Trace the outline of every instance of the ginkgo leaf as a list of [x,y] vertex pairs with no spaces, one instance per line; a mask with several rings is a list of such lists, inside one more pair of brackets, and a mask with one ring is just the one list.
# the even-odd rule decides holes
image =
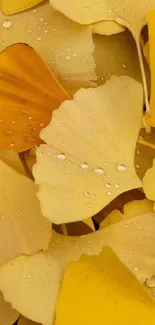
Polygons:
[[36,189],[34,184],[31,180],[15,171],[1,160],[0,161],[0,200],[1,204],[0,209],[0,245],[1,249],[0,260],[0,265],[22,254],[33,254],[41,249],[46,250],[49,244],[51,236],[51,224],[47,219],[43,217],[40,211],[39,203],[36,197]]
[[[155,321],[154,305],[142,287],[135,278],[122,264],[114,253],[109,247],[105,247],[99,256],[94,256],[90,257],[86,256],[82,256],[78,262],[70,263],[66,269],[62,285],[58,298],[56,306],[56,310],[55,325],[68,325],[77,324],[83,325],[87,324],[92,325],[96,324],[101,325],[105,324],[108,325],[129,325],[137,323],[143,325],[148,324],[153,325]],[[65,307],[69,305],[69,309]]]
[[10,304],[4,301],[2,293],[0,291],[0,325],[11,325],[18,319],[19,315],[19,313],[12,308]]
[[31,48],[24,44],[15,44],[4,50],[0,55],[0,73],[1,77],[0,82],[0,114],[1,118],[0,122],[0,150],[7,150],[12,149],[20,152],[30,148],[40,143],[39,134],[42,128],[50,122],[52,115],[52,109],[57,108],[63,100],[70,98],[69,96],[58,82],[56,79],[36,52]]
[[[136,147],[135,154],[135,166],[137,175],[141,178],[142,180],[146,172],[149,168],[151,168],[153,160],[155,157],[155,128],[151,128],[151,132],[149,133],[147,133],[145,129],[141,129],[139,135],[139,136]],[[150,147],[149,145],[150,143]],[[152,144],[152,148],[151,146]]]
[[0,159],[2,160],[8,165],[14,169],[18,172],[24,175],[25,175],[25,170],[23,165],[19,157],[18,153],[17,153],[14,151],[0,151]]
[[113,20],[129,29],[135,39],[138,53],[141,70],[142,75],[145,98],[146,106],[146,110],[148,114],[150,111],[148,100],[148,93],[145,74],[144,65],[140,44],[140,33],[143,27],[148,21],[148,12],[155,9],[155,4],[154,0],[133,0],[135,1],[127,0],[118,0],[120,1],[112,0],[105,0],[103,4],[103,0],[99,0],[96,2],[93,0],[86,0],[72,1],[68,0],[64,2],[64,0],[50,0],[51,5],[56,9],[60,11],[65,15],[74,21],[83,24],[89,24],[100,21],[105,20]]
[[29,319],[24,317],[21,315],[18,321],[18,325],[40,325],[38,323],[34,322]]
[[0,7],[5,15],[9,15],[25,10],[34,6],[43,1],[45,0],[14,0],[1,0],[0,3]]
[[39,252],[30,257],[24,256],[20,256],[0,267],[0,289],[3,293],[6,301],[11,302],[13,307],[17,309],[22,315],[31,319],[44,325],[51,325],[54,319],[55,305],[60,288],[65,268],[70,261],[77,261],[82,254],[91,255],[96,255],[100,254],[104,246],[109,246],[113,249],[120,259],[137,278],[141,283],[145,283],[146,279],[151,278],[155,273],[155,253],[154,249],[155,227],[155,213],[150,213],[126,219],[119,222],[94,233],[79,237],[69,237],[58,234],[53,231],[51,242],[47,252]]
[[151,212],[153,212],[153,202],[147,199],[143,199],[145,200],[137,200],[130,202],[126,204],[125,203],[124,209],[123,207],[125,217],[130,218],[128,217],[133,217],[138,215],[145,214]]
[[96,33],[102,35],[110,35],[119,33],[124,32],[125,29],[124,26],[121,25],[114,21],[99,21],[101,22],[94,23],[93,26],[93,31],[94,35]]
[[119,194],[130,189],[141,187],[141,182],[136,174],[133,162],[135,146],[141,121],[143,96],[141,84],[130,78],[122,76],[123,77],[113,77],[102,86],[92,89],[81,89],[74,96],[73,100],[62,103],[59,109],[54,111],[51,122],[40,134],[41,139],[47,144],[40,146],[37,150],[37,162],[33,169],[35,180],[39,187],[37,196],[41,204],[42,213],[54,223],[63,223],[86,219],[94,215],[103,208]]
[[[49,1],[45,1],[36,7],[21,13],[10,16],[8,22],[8,17],[0,13],[0,23],[1,27],[0,40],[0,51],[6,48],[6,47],[15,43],[25,43],[34,48],[37,52],[45,61],[64,86],[71,94],[81,87],[91,87],[96,79],[95,64],[93,56],[94,46],[92,36],[92,26],[82,26],[72,21],[53,9],[50,5]],[[44,78],[40,72],[40,78]],[[38,76],[40,71],[38,68]],[[48,82],[48,90],[50,86]]]
[[[130,32],[128,31],[122,32],[124,33],[109,36],[105,36],[95,35],[94,38],[94,46],[95,44],[94,56],[96,64],[96,72],[98,79],[98,84],[103,84],[106,80],[110,78],[111,75],[116,75],[118,76],[123,75],[127,75],[137,80],[138,81],[142,82],[141,74],[135,42]],[[147,82],[149,89],[149,82],[150,76],[147,65],[146,63],[145,67]]]
[[154,128],[155,124],[155,90],[154,92],[155,86],[155,59],[154,61],[155,53],[155,28],[154,23],[155,15],[155,11],[153,11],[149,13],[149,19],[148,23],[149,31],[149,58],[151,74],[151,96],[150,101],[151,115],[147,120],[148,125],[153,126]]
[[147,170],[145,176],[144,174],[143,183],[143,187],[145,194],[147,198],[153,201],[155,201],[155,158],[153,161],[153,166],[149,169]]

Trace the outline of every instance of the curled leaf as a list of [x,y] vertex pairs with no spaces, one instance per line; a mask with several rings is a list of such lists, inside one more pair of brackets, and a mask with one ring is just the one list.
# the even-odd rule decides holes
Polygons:
[[[41,57],[48,65],[70,94],[82,87],[91,87],[96,79],[95,64],[93,56],[94,46],[92,36],[92,26],[81,26],[68,19],[50,6],[49,1],[44,1],[35,8],[10,16],[8,22],[8,17],[0,13],[0,23],[1,27],[0,40],[0,51],[4,50],[6,47],[15,43],[24,43],[34,48]],[[39,80],[45,76],[38,70]],[[46,80],[47,88],[48,90],[52,85]]]
[[15,170],[20,173],[24,175],[25,175],[25,170],[23,165],[19,157],[18,153],[17,153],[14,151],[0,151],[0,159]]
[[55,223],[62,223],[75,221],[85,219],[94,215],[121,193],[130,189],[141,187],[141,182],[136,174],[133,162],[135,146],[141,121],[142,107],[142,89],[141,84],[128,77],[113,77],[102,86],[92,89],[81,89],[74,96],[73,100],[63,102],[59,109],[54,111],[51,123],[41,132],[40,137],[46,144],[40,146],[37,150],[37,163],[33,168],[33,172],[36,182],[39,186],[37,196],[40,201],[43,214]]
[[[154,305],[142,287],[135,278],[122,264],[114,253],[109,247],[105,247],[98,257],[95,256],[89,257],[85,255],[81,257],[79,261],[69,264],[66,269],[62,285],[58,298],[56,306],[56,316],[55,325],[62,325],[79,324],[83,325],[88,324],[92,325],[96,324],[101,325],[105,323],[107,325],[125,325],[123,324],[130,325],[136,323],[143,325],[147,324],[153,325],[155,321]],[[69,309],[65,307],[69,305]]]
[[1,118],[0,122],[0,150],[7,150],[12,149],[19,152],[24,151],[40,143],[39,134],[42,128],[48,124],[51,119],[53,109],[58,107],[62,101],[69,98],[67,94],[39,56],[33,49],[23,44],[17,44],[9,47],[0,54],[0,72],[1,76],[0,83],[0,114]]
[[46,250],[48,247],[51,236],[51,224],[47,219],[43,217],[40,211],[39,203],[36,197],[36,189],[34,184],[31,180],[17,172],[0,160],[0,199],[1,203],[0,210],[0,245],[1,249],[0,260],[0,265],[22,254],[33,254],[41,249]]
[[94,35],[96,32],[96,34],[105,35],[110,35],[119,33],[124,32],[125,28],[121,25],[117,23],[114,21],[99,21],[101,22],[94,23],[93,26],[93,31]]

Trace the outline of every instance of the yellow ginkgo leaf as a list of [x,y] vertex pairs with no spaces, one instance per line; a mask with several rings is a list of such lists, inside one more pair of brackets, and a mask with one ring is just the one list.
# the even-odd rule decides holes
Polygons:
[[40,146],[37,150],[37,162],[33,169],[35,180],[39,187],[37,196],[41,204],[42,213],[54,223],[63,223],[86,219],[96,214],[117,196],[123,192],[135,188],[141,187],[141,182],[136,174],[133,162],[135,147],[141,121],[142,109],[142,88],[141,84],[126,76],[118,77],[113,77],[102,86],[92,89],[81,89],[74,96],[73,100],[63,102],[59,109],[54,111],[51,123],[41,132],[40,137],[46,144]]
[[19,315],[19,313],[12,308],[10,304],[4,301],[2,293],[0,291],[0,325],[11,325],[18,319]]
[[[1,27],[0,40],[0,51],[4,50],[6,47],[15,43],[25,43],[35,49],[48,65],[67,90],[71,93],[82,87],[91,87],[94,83],[91,82],[96,80],[95,65],[93,56],[94,46],[92,36],[92,26],[82,26],[72,21],[53,9],[50,5],[49,1],[45,1],[36,7],[20,13],[10,16],[8,21],[8,17],[0,13],[0,23]],[[38,70],[39,79],[45,76]],[[47,79],[48,89],[51,87],[50,83]]]
[[39,3],[45,0],[13,0],[1,0],[0,3],[0,7],[4,14],[6,15],[10,15],[27,9],[37,5]]
[[129,29],[135,39],[138,52],[139,59],[141,70],[142,75],[147,112],[150,113],[150,110],[148,100],[148,93],[145,74],[144,65],[140,43],[140,33],[143,27],[148,21],[148,12],[155,9],[155,0],[133,0],[135,1],[127,0],[111,0],[109,3],[109,0],[100,0],[96,1],[92,0],[82,0],[74,1],[66,0],[68,1],[60,0],[50,0],[51,5],[56,9],[60,11],[65,15],[74,21],[83,24],[89,24],[100,21],[105,20],[113,20]]
[[105,20],[114,20],[124,26],[128,28],[137,39],[140,34],[142,28],[147,22],[148,12],[155,9],[155,4],[154,0],[146,1],[148,0],[136,0],[133,2],[129,0],[118,0],[120,1],[112,0],[111,1],[105,0],[103,4],[103,0],[93,1],[95,0],[80,0],[72,2],[69,0],[63,1],[65,0],[50,0],[51,5],[56,9],[60,11],[65,15],[74,21],[83,24],[89,24],[100,21]]
[[51,236],[51,224],[47,219],[43,217],[40,211],[39,203],[36,197],[36,191],[34,183],[26,177],[18,173],[10,167],[0,160],[0,203],[1,201],[0,210],[0,245],[1,249],[0,260],[0,265],[22,254],[33,254],[41,249],[46,250],[48,246]]
[[52,115],[52,109],[59,107],[60,103],[66,99],[69,99],[69,95],[65,91],[40,57],[32,48],[24,44],[15,44],[4,50],[0,55],[0,72],[1,76],[0,83],[0,150],[8,150],[12,149],[19,152],[27,150],[40,143],[39,134],[42,128],[50,122]]
[[[153,303],[142,287],[135,278],[122,264],[114,253],[109,247],[105,247],[99,256],[95,257],[82,256],[78,262],[70,263],[67,267],[60,292],[58,298],[56,306],[56,314],[55,325],[83,325],[87,324],[92,325],[96,324],[101,325],[105,324],[108,325],[129,325],[137,323],[143,325],[148,324],[153,325],[155,321],[155,309]],[[69,305],[69,309],[65,307]]]
[[106,35],[110,35],[119,33],[124,32],[125,29],[124,26],[121,25],[114,21],[99,21],[101,22],[94,23],[93,26],[93,33],[95,34]]
[[13,151],[0,151],[0,159],[3,161],[18,172],[24,175],[25,175],[25,170],[23,165],[21,161],[17,152]]
[[143,199],[145,200],[137,200],[130,202],[126,204],[125,205],[123,211],[124,209],[124,214],[126,218],[133,217],[138,215],[145,214],[151,212],[153,212],[153,202],[147,199]]
[[[113,75],[121,76],[122,75],[127,75],[137,80],[138,81],[142,82],[141,74],[135,42],[130,32],[126,31],[119,34],[108,36],[102,35],[104,36],[96,35],[94,37],[94,46],[95,44],[94,56],[96,64],[96,72],[98,79],[98,84],[102,84]],[[147,79],[148,87],[149,89],[149,79],[150,77],[147,65],[146,63],[145,70]]]
[[18,325],[40,325],[38,323],[34,322],[29,319],[24,317],[21,315],[18,321]]
[[149,13],[148,28],[149,26],[149,58],[151,73],[151,97],[150,101],[151,115],[147,120],[148,125],[155,127],[155,90],[154,92],[155,86],[155,59],[154,61],[155,53],[155,28],[154,24],[155,16],[155,11],[153,11]]
[[153,161],[153,166],[149,169],[147,170],[145,176],[144,174],[143,183],[143,187],[145,194],[147,198],[153,201],[155,201],[155,158]]
[[6,301],[11,302],[14,307],[23,315],[31,319],[44,325],[51,325],[54,319],[55,307],[56,300],[60,289],[65,268],[70,261],[77,261],[82,254],[91,255],[96,255],[100,254],[104,246],[109,246],[113,249],[120,259],[137,278],[141,283],[145,283],[146,279],[151,278],[155,273],[155,252],[154,248],[155,228],[155,213],[150,213],[126,219],[119,222],[94,233],[79,237],[69,237],[58,234],[53,231],[51,242],[49,248],[46,252],[39,252],[31,256],[20,256],[0,267],[0,289],[3,293]]

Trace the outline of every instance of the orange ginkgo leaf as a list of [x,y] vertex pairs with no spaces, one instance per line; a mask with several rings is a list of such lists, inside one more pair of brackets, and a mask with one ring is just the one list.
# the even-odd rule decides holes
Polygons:
[[8,150],[12,149],[19,152],[29,149],[41,142],[39,136],[41,129],[47,125],[50,122],[52,114],[52,110],[58,107],[62,101],[69,99],[69,96],[59,83],[40,57],[33,49],[25,44],[15,44],[5,49],[0,55],[0,150]]

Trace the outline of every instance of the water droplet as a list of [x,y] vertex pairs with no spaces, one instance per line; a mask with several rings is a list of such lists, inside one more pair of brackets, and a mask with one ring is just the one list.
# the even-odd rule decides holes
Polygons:
[[74,244],[74,249],[76,249],[77,248]]
[[96,168],[95,170],[94,168],[94,173],[101,175],[104,174],[104,170],[101,168]]
[[88,11],[89,9],[89,7],[85,7],[85,10]]
[[74,52],[72,56],[75,57],[78,55],[75,53]]
[[59,154],[58,153],[57,158],[61,160],[65,160],[66,158],[65,154],[61,153],[62,154]]
[[4,134],[8,136],[10,136],[14,135],[14,131],[10,130],[6,130],[5,132],[4,130]]
[[32,131],[36,131],[37,129],[36,128],[32,128]]
[[32,118],[32,116],[30,116],[29,115],[28,120],[31,120]]
[[138,270],[140,269],[136,266],[132,269],[136,272],[140,271]]
[[89,245],[91,242],[91,240],[88,240]]
[[9,147],[14,147],[14,143],[12,142],[8,144],[11,146]]
[[125,70],[126,67],[126,64],[123,63],[122,66]]
[[112,194],[112,192],[110,191],[108,191],[108,195],[111,196]]
[[89,203],[88,206],[91,207],[92,207],[92,203]]
[[70,60],[70,56],[66,56],[66,60]]
[[104,187],[108,189],[111,188],[111,184],[109,183],[107,183],[103,186],[106,186]]
[[72,50],[69,48],[66,50],[69,52]]
[[127,167],[126,166],[122,164],[123,165],[117,165],[117,170],[121,172],[125,172],[127,169]]
[[144,137],[143,136],[139,136],[139,140],[144,140]]
[[108,10],[109,13],[112,13],[112,10]]
[[119,184],[115,184],[114,186],[115,188],[119,188],[121,186]]
[[96,196],[93,194],[91,195],[92,199],[95,199]]
[[15,120],[12,120],[11,123],[14,124],[15,124]]
[[88,170],[88,164],[84,162],[84,164],[83,162],[80,166],[81,168],[86,170],[87,168]]
[[10,20],[7,20],[3,22],[3,27],[6,28],[6,29],[11,27],[12,23]]
[[44,20],[43,16],[42,18],[41,16],[40,21],[43,22]]
[[32,29],[30,29],[29,28],[28,33],[31,33],[32,31]]
[[40,123],[40,127],[44,127],[45,126],[44,123]]
[[37,40],[39,41],[43,38],[40,37],[38,37]]
[[31,274],[26,275],[29,277],[27,278],[31,278]]
[[103,244],[103,241],[101,239],[100,244]]
[[20,271],[23,272],[23,270],[24,269],[20,268]]
[[70,177],[70,175],[71,174],[67,173],[67,176]]
[[1,219],[4,219],[4,216],[2,214]]
[[0,120],[0,124],[1,123],[4,121]]
[[85,191],[84,194],[84,196],[88,198],[89,196],[90,198],[90,193],[87,191]]
[[139,169],[140,167],[140,165],[138,164],[136,164],[136,168]]
[[34,9],[33,12],[35,13],[37,10],[38,9]]
[[47,29],[43,31],[46,33],[49,31]]
[[85,249],[87,248],[82,248],[83,251],[87,250]]
[[155,276],[152,276],[152,277],[146,280],[146,284],[151,288],[155,287]]
[[127,228],[130,226],[127,224],[124,226]]
[[140,150],[138,148],[137,153],[139,156],[140,154]]

